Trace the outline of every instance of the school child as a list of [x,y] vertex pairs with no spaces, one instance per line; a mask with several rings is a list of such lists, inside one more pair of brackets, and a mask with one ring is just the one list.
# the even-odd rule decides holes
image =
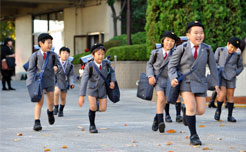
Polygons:
[[[60,59],[60,63],[62,67],[60,71],[59,71],[55,74],[56,78],[55,94],[54,99],[54,115],[57,115],[58,112],[58,117],[63,117],[63,110],[66,103],[66,100],[67,90],[69,90],[69,88],[74,88],[75,79],[74,68],[72,64],[68,59],[70,55],[70,49],[66,47],[61,47],[59,53]],[[59,106],[59,97],[59,95],[61,100],[60,107]],[[59,109],[57,108],[59,107]]]
[[[172,54],[173,53],[175,44],[178,40],[178,38],[174,32],[170,31],[166,31],[163,35],[161,41],[161,43],[162,47],[158,49],[152,51],[152,53],[146,67],[146,75],[148,76],[150,85],[155,86],[157,94],[157,99],[156,114],[153,121],[152,130],[155,131],[159,130],[160,134],[165,132],[165,124],[163,118],[163,110],[165,106],[166,100],[165,92],[167,85],[168,73],[168,69],[167,65]],[[158,80],[156,81],[157,76]]]
[[39,35],[38,39],[38,43],[40,47],[40,50],[32,54],[32,55],[29,60],[29,67],[27,73],[27,77],[26,84],[27,86],[32,83],[36,76],[36,74],[41,72],[42,68],[47,56],[50,55],[47,59],[48,62],[43,74],[42,81],[43,92],[42,97],[40,101],[36,103],[34,113],[34,117],[35,121],[33,129],[36,131],[38,131],[42,130],[42,128],[40,120],[41,110],[43,105],[44,99],[44,92],[46,92],[48,107],[47,111],[48,119],[49,124],[52,125],[54,124],[55,120],[53,113],[54,99],[55,76],[55,72],[59,70],[60,68],[59,58],[57,54],[54,52],[49,51],[52,47],[52,43],[53,37],[47,33],[43,33]]
[[[190,144],[195,145],[200,145],[202,144],[196,131],[196,115],[201,115],[205,112],[206,104],[206,98],[207,94],[206,93],[208,88],[206,76],[205,77],[206,69],[206,64],[208,64],[211,72],[211,76],[212,82],[211,82],[216,89],[219,95],[218,78],[218,73],[214,56],[214,54],[210,46],[204,43],[203,44],[204,36],[204,27],[200,21],[193,21],[187,25],[186,34],[189,40],[181,45],[177,47],[176,52],[175,50],[169,62],[168,67],[168,74],[171,81],[171,86],[176,87],[180,82],[180,91],[186,107],[184,118],[189,128],[190,132]],[[183,74],[187,73],[193,69],[193,72],[189,75],[185,77],[183,81],[178,82],[178,74],[179,72]]]
[[93,56],[94,60],[89,62],[85,67],[84,70],[81,81],[80,95],[78,103],[80,107],[82,107],[84,103],[84,96],[86,96],[86,91],[87,91],[89,102],[89,119],[90,123],[89,132],[92,133],[98,133],[98,131],[95,124],[95,117],[97,109],[97,99],[99,102],[99,111],[101,112],[105,112],[107,108],[107,96],[106,91],[105,82],[102,77],[98,74],[95,68],[99,69],[99,70],[104,77],[107,77],[108,74],[111,74],[111,78],[110,87],[112,90],[115,86],[116,77],[115,79],[115,73],[110,64],[111,63],[106,60],[104,60],[105,56],[106,50],[103,44],[97,43],[99,44],[94,44],[90,50],[92,56]]
[[236,77],[242,72],[243,68],[242,58],[241,58],[240,54],[236,53],[237,48],[239,48],[240,44],[240,39],[236,37],[231,37],[228,41],[226,46],[217,48],[217,49],[215,53],[215,57],[218,68],[220,68],[222,72],[221,76],[221,80],[220,84],[221,88],[221,92],[219,96],[218,95],[217,105],[217,109],[215,113],[214,118],[216,120],[220,120],[221,110],[222,105],[226,97],[227,97],[228,105],[228,115],[227,120],[230,122],[236,122],[236,120],[232,115],[234,103],[233,96],[234,98],[234,91],[236,87]]

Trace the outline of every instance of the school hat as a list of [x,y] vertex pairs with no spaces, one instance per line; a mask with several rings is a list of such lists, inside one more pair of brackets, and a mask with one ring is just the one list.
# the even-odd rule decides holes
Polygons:
[[95,50],[101,49],[105,51],[106,50],[103,44],[99,43],[97,43],[93,45],[90,50],[91,53]]
[[188,31],[191,27],[195,26],[199,26],[203,28],[204,30],[204,27],[200,21],[193,21],[189,23],[186,28],[186,33],[188,33]]
[[162,44],[166,36],[167,37],[174,39],[176,43],[178,40],[178,38],[176,34],[172,31],[167,31],[163,33],[162,38],[162,42],[161,40]]
[[240,46],[240,42],[241,40],[239,38],[235,37],[231,37],[228,42],[234,46],[234,47],[239,48]]
[[43,41],[49,39],[53,40],[53,37],[47,33],[41,33],[38,37],[38,42]]

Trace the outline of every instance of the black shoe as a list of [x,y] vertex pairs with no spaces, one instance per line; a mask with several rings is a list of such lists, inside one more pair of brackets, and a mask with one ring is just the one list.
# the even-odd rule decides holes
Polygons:
[[165,131],[165,123],[164,122],[160,122],[158,125],[158,128],[160,133],[164,133]]
[[97,131],[96,126],[90,126],[89,131],[91,133],[98,133],[98,129]]
[[201,141],[200,140],[198,135],[196,134],[195,134],[191,136],[190,139],[190,144],[195,145],[202,145]]
[[33,129],[33,130],[38,131],[42,130],[42,127],[40,121],[36,122],[35,123]]
[[236,122],[237,121],[234,117],[230,116],[227,118],[228,122]]
[[214,103],[214,101],[210,101],[208,105],[209,108],[217,108],[217,107]]
[[2,88],[3,91],[7,91],[9,89],[5,88]]
[[214,119],[218,121],[220,120],[221,111],[220,113],[217,109],[214,116]]
[[11,87],[7,90],[16,90],[16,89]]
[[185,117],[186,109],[185,105],[182,105],[181,107],[183,114],[183,123],[186,127],[188,125],[186,120]]
[[53,111],[50,112],[47,108],[47,110],[48,120],[50,125],[53,125],[55,121],[54,114],[53,116]]
[[177,115],[176,118],[176,122],[182,122],[183,121],[183,117],[179,115]]
[[63,117],[64,116],[63,111],[59,111],[58,113],[58,117]]
[[53,113],[55,115],[57,115],[58,111],[58,108],[54,108]]
[[166,115],[165,120],[165,122],[171,123],[172,121],[171,116],[170,115]]
[[157,120],[154,119],[152,126],[152,130],[155,131],[159,130],[158,129],[158,124]]

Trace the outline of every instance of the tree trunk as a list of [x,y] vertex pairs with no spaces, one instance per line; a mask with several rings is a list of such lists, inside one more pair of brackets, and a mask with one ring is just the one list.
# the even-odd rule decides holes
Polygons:
[[130,4],[130,0],[127,0],[127,44],[130,45],[132,44],[131,39],[131,15]]

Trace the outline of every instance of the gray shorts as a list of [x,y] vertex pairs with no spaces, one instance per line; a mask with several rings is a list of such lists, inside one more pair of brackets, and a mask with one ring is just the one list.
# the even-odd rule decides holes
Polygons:
[[155,87],[156,91],[164,91],[162,92],[166,93],[166,87],[160,87],[157,83]]
[[[188,82],[182,82],[182,88],[180,90],[181,94],[183,92],[192,92],[190,85],[190,83]],[[195,97],[207,97],[207,92],[203,93],[193,93]]]
[[225,80],[223,77],[221,80],[221,86],[225,86],[227,89],[232,88],[236,88],[236,78],[234,78],[231,80]]
[[54,92],[54,86],[50,87],[44,88],[42,89],[45,90],[47,92]]
[[61,92],[66,93],[67,93],[67,90],[69,89],[60,89],[56,83],[56,87],[58,87]]

